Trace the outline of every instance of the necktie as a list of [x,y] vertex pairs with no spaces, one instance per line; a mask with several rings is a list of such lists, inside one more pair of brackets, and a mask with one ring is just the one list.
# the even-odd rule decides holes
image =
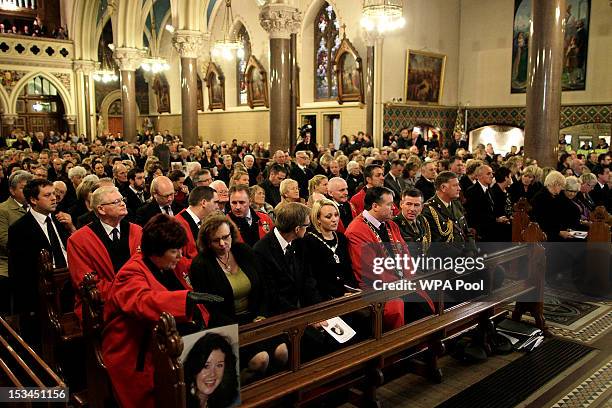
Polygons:
[[170,206],[166,206],[164,207],[164,211],[165,211],[167,215],[172,215],[170,211],[171,211]]
[[53,256],[54,260],[54,264],[55,268],[62,268],[67,266],[66,262],[61,246],[59,239],[52,224],[53,222],[50,215],[46,220],[46,226],[51,246]]
[[144,203],[145,202],[144,193],[145,192],[138,192],[137,195],[141,203]]
[[119,232],[117,228],[113,228],[112,232],[111,230],[112,237],[112,241],[115,243],[119,242]]

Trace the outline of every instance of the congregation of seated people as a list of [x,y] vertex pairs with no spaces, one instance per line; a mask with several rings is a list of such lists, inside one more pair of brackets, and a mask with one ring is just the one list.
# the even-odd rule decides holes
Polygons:
[[[591,212],[599,205],[612,212],[610,164],[611,153],[583,155],[564,149],[556,169],[540,166],[514,146],[507,155],[496,154],[491,144],[470,150],[460,134],[451,135],[445,144],[441,135],[428,139],[417,129],[404,128],[397,135],[385,134],[383,147],[374,149],[370,137],[362,132],[350,138],[344,135],[338,148],[316,144],[308,131],[292,151],[270,151],[264,143],[224,142],[187,146],[169,131],[139,134],[137,144],[124,141],[118,133],[89,142],[69,134],[37,132],[30,140],[17,130],[12,146],[1,148],[0,203],[0,314],[19,316],[19,332],[36,350],[41,344],[37,262],[41,249],[49,250],[55,268],[68,267],[74,292],[74,313],[82,319],[79,286],[87,273],[94,272],[105,309],[102,354],[110,375],[116,397],[122,406],[154,406],[150,334],[162,311],[174,315],[181,334],[229,324],[247,324],[371,288],[374,278],[390,283],[411,272],[399,270],[376,276],[366,266],[374,256],[396,256],[382,242],[407,253],[425,255],[436,242],[457,245],[461,250],[477,248],[479,242],[511,242],[513,206],[522,198],[529,200],[532,220],[537,221],[551,242],[573,241],[572,230],[588,230]],[[285,339],[278,338],[241,350],[240,376],[245,383],[285,367],[289,353]],[[419,292],[385,303],[383,319],[384,330],[390,330],[437,312],[427,292]],[[325,333],[321,323],[312,323],[304,334],[304,359],[313,359],[340,346]],[[365,316],[355,313],[344,318],[364,336],[369,327]]]

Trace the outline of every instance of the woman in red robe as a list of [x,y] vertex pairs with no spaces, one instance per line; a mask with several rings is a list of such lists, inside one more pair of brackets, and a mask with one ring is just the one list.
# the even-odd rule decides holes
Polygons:
[[184,279],[173,271],[181,258],[181,249],[185,244],[187,239],[183,227],[169,215],[159,214],[150,220],[143,229],[141,249],[142,253],[135,254],[121,269],[113,281],[104,310],[106,325],[103,332],[102,353],[119,404],[123,407],[145,408],[154,406],[153,394],[152,331],[162,312],[168,312],[176,318],[178,328],[182,335],[201,330],[207,326],[209,319],[209,312],[201,304],[205,302],[217,302],[223,298],[194,292]]

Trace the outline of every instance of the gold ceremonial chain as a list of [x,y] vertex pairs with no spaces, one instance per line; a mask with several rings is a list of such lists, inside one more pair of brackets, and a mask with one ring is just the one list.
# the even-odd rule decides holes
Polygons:
[[443,231],[440,222],[438,214],[431,204],[429,207],[439,232],[443,237],[448,237],[445,242],[452,242],[453,240],[453,223],[450,219],[446,221],[446,225],[447,227],[446,231]]
[[339,240],[336,234],[336,232],[333,232],[334,239],[336,240],[336,245],[332,246],[334,247],[328,245],[323,239],[316,234],[312,232],[309,231],[308,233],[316,238],[326,247],[332,252],[335,263],[339,264],[340,260],[337,254],[336,253],[336,249],[338,248],[339,244]]
[[[391,250],[396,257],[401,257],[401,255],[396,247],[396,246],[402,242],[393,241],[393,236],[390,228],[386,222],[381,222],[385,227],[387,231],[390,240],[389,244],[391,244]],[[384,243],[378,233],[376,228],[364,217],[362,215],[362,218],[365,223],[370,229],[374,234],[378,242],[382,246],[384,251],[391,255],[386,249]],[[396,268],[395,271],[397,276],[403,279],[403,271]]]

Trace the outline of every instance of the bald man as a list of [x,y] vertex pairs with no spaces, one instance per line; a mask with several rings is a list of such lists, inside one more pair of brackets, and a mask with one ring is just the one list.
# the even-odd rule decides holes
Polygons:
[[180,210],[174,202],[174,196],[175,192],[173,184],[171,180],[164,176],[160,176],[153,179],[150,189],[152,200],[137,210],[135,219],[138,225],[143,226],[154,216],[160,213],[164,213],[173,216],[179,213]]

